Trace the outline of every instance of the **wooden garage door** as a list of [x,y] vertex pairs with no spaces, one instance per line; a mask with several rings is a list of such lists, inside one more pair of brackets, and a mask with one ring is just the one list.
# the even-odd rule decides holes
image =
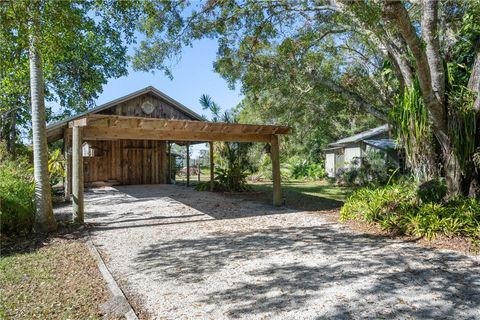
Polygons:
[[123,151],[123,184],[152,184],[152,150],[147,147],[125,147]]

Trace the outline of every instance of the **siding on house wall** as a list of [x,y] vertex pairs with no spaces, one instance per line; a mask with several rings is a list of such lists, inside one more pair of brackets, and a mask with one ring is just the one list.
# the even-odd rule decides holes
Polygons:
[[346,166],[350,167],[354,167],[353,161],[354,163],[355,158],[359,158],[362,156],[362,152],[361,145],[360,143],[356,144],[353,144],[348,146],[344,148],[344,159]]
[[121,184],[162,184],[167,183],[168,167],[168,161],[165,141],[141,140],[117,140],[113,141],[93,141],[87,142],[92,150],[93,156],[84,157],[84,179],[85,183],[90,183],[100,181],[107,181],[111,180],[116,181]]
[[329,151],[326,153],[325,168],[326,172],[328,177],[335,177],[335,152],[333,151]]
[[[162,184],[169,183],[167,145],[166,141],[140,140],[124,140],[90,141],[86,140],[92,151],[93,156],[84,157],[84,180],[86,184],[99,181],[115,181],[121,184]],[[154,118],[186,120],[197,120],[185,112],[152,94],[148,93],[98,112],[100,114]],[[150,114],[145,113],[141,107],[145,101],[149,101],[154,107]]]
[[[162,118],[166,119],[189,120],[196,120],[186,113],[173,106],[154,95],[148,93],[129,100],[107,109],[100,111],[99,114],[142,117],[149,118]],[[153,112],[149,114],[146,114],[141,107],[146,100],[153,104],[154,108]]]
[[344,168],[345,164],[345,160],[344,149],[342,148],[340,148],[335,150],[335,174],[337,173],[339,169]]

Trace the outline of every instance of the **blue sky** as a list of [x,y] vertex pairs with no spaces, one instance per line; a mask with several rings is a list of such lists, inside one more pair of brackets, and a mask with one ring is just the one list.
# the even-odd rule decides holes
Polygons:
[[230,90],[226,81],[213,71],[213,63],[215,59],[217,50],[217,40],[206,39],[195,42],[193,47],[188,47],[184,48],[181,59],[177,64],[173,66],[173,80],[170,80],[162,71],[158,71],[153,74],[150,72],[137,72],[129,68],[129,75],[116,79],[110,79],[96,101],[96,105],[102,104],[137,90],[151,85],[198,113],[208,115],[200,106],[198,100],[203,93],[209,94],[223,109],[230,109],[236,106],[241,100],[240,92],[240,88],[236,87],[235,90]]
[[[237,86],[234,90],[230,90],[226,81],[213,71],[213,65],[217,50],[217,41],[210,39],[204,39],[195,42],[193,46],[184,48],[181,59],[177,64],[173,66],[173,80],[164,75],[163,71],[158,71],[154,73],[148,72],[138,72],[129,67],[129,75],[116,79],[110,79],[96,101],[96,105],[100,105],[122,96],[151,85],[193,110],[199,114],[210,116],[207,112],[203,111],[198,101],[201,95],[205,93],[209,95],[224,109],[230,109],[236,106],[241,100],[240,88]],[[192,152],[192,158],[198,157],[200,148],[201,150],[207,147],[203,144],[191,146]]]

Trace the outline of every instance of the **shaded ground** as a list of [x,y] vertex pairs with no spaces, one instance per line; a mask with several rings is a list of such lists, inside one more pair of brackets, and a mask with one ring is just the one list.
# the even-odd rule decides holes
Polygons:
[[419,247],[412,243],[377,236],[357,234],[317,213],[275,208],[263,203],[248,201],[243,197],[228,197],[169,185],[155,186],[146,185],[101,189],[86,194],[87,221],[91,224],[92,239],[108,260],[107,264],[129,297],[139,298],[153,317],[164,319],[234,318],[253,319],[358,319],[362,318],[473,319],[480,318],[480,267],[478,257],[471,257],[448,251],[435,251]]
[[[283,196],[287,207],[299,210],[310,211],[320,211],[337,209],[342,206],[345,199],[353,189],[348,187],[343,187],[330,184],[322,180],[320,181],[290,181],[282,182],[282,186]],[[259,182],[250,184],[254,190],[259,192],[252,197],[249,195],[249,199],[254,199],[261,202],[271,204],[272,200],[272,182]]]
[[22,243],[17,243],[14,249],[2,244],[2,256],[0,256],[0,319],[101,319],[98,306],[108,300],[109,293],[94,261],[91,257],[83,241],[75,239],[47,238],[49,239],[40,239],[26,240]]
[[[354,188],[348,187],[343,187],[331,184],[324,180],[318,181],[304,181],[298,180],[292,181],[282,182],[282,188],[286,206],[290,208],[302,211],[321,211],[322,216],[328,214],[329,221],[334,222],[339,222],[339,209],[343,204],[345,199],[353,192]],[[467,254],[476,255],[480,254],[480,244],[467,237],[449,237],[440,235],[432,239],[427,239],[420,237],[406,235],[402,235],[389,231],[383,230],[380,225],[357,220],[341,221],[357,233],[396,238],[400,240],[415,242],[418,245],[429,248],[443,249],[452,250]],[[229,195],[235,197],[242,197],[248,200],[253,200],[268,204],[272,203],[272,183],[267,181],[265,182],[259,182],[250,184],[256,192],[254,194],[242,195],[243,194]]]

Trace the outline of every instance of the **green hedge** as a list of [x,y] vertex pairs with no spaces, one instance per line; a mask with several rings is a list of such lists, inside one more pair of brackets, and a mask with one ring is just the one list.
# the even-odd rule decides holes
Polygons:
[[30,165],[25,161],[4,161],[0,163],[0,233],[4,234],[21,233],[29,232],[32,228],[34,216],[34,187],[32,173],[30,169]]
[[341,220],[347,220],[351,219],[362,220],[371,223],[377,223],[382,229],[400,234],[423,236],[431,240],[438,235],[470,237],[474,242],[480,240],[480,200],[465,198],[459,198],[446,201],[441,200],[429,202],[419,198],[422,193],[413,182],[401,182],[383,187],[374,188],[370,187],[361,188],[356,191],[348,198],[340,212]]

